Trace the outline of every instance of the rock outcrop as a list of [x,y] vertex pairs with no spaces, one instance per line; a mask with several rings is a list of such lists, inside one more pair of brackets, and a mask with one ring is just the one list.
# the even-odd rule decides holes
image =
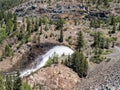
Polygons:
[[57,65],[53,65],[49,67],[43,68],[38,71],[35,73],[31,75],[26,78],[25,77],[25,81],[29,81],[27,82],[33,87],[35,86],[37,89],[34,90],[41,90],[42,87],[42,90],[69,90],[75,86],[76,84],[80,82],[80,78],[79,77],[74,71],[67,67],[63,65],[59,64]]

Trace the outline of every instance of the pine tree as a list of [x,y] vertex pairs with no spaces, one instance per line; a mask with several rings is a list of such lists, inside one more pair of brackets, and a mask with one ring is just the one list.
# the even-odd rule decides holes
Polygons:
[[37,42],[39,46],[40,42],[40,35],[38,35],[38,42]]
[[118,31],[120,31],[120,22],[119,24]]
[[32,26],[29,19],[27,17],[27,30],[29,33],[30,35],[31,31],[31,26]]
[[116,32],[116,28],[115,24],[113,24],[113,28],[111,33],[115,33]]
[[81,51],[85,44],[84,43],[82,31],[81,30],[78,34],[77,43],[76,49],[79,51]]
[[15,14],[14,17],[14,23],[13,21],[14,24],[13,31],[16,31],[17,29],[17,18]]
[[45,25],[50,23],[49,22],[49,21],[47,17],[42,17],[42,19],[41,19],[43,24]]
[[41,25],[40,32],[40,36],[42,33],[42,27]]
[[3,55],[4,56],[8,56],[8,57],[13,55],[13,51],[11,47],[8,45],[6,45]]
[[47,23],[45,26],[45,31],[48,31],[49,29],[49,25]]
[[101,6],[101,0],[97,0],[97,6],[96,6],[97,8],[100,4]]
[[99,32],[95,32],[94,39],[94,44],[92,44],[96,47],[99,47],[100,49],[100,43],[102,36],[103,35]]
[[108,3],[108,0],[104,0],[104,5],[106,6],[110,5]]
[[94,20],[90,20],[90,27],[93,27],[94,25]]
[[60,33],[60,35],[59,42],[63,42],[63,30],[61,28]]
[[63,25],[65,24],[65,20],[63,19],[59,19],[61,20],[57,21],[56,29],[60,30],[63,29]]
[[6,90],[13,90],[13,80],[12,76],[8,75],[6,77],[5,86]]
[[32,89],[28,83],[26,82],[22,83],[22,85],[21,90],[32,90]]
[[114,16],[111,17],[111,21],[110,25],[114,25],[115,21],[114,23]]
[[107,38],[106,41],[105,48],[108,49],[109,49],[109,45],[110,47],[109,42],[109,38]]
[[15,79],[14,84],[14,86],[13,90],[21,90],[22,82],[21,78],[20,77],[20,73],[18,69]]
[[100,42],[100,48],[104,49],[105,47],[105,38],[103,37],[101,37]]
[[91,59],[92,62],[99,64],[103,59],[101,58],[102,50],[101,48],[95,47],[94,51],[94,55]]
[[0,90],[5,90],[4,82],[3,79],[2,75],[0,75]]
[[71,68],[76,72],[77,72],[80,77],[86,77],[88,68],[88,63],[82,52],[76,52],[72,55],[71,60]]
[[36,19],[35,26],[34,24],[35,28],[34,31],[36,31],[40,28],[39,27],[38,19]]
[[39,19],[39,26],[43,25],[42,24],[42,21],[40,17]]

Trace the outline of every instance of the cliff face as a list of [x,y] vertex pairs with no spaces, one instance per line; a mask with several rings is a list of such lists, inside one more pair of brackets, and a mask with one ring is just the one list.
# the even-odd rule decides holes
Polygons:
[[76,84],[80,82],[80,79],[78,75],[73,71],[69,68],[63,65],[59,64],[57,65],[53,65],[49,67],[43,68],[38,71],[35,73],[29,76],[24,80],[29,82],[28,83],[33,87],[35,86],[35,88],[33,89],[37,90],[41,90],[42,87],[42,90],[55,90],[53,89],[58,90],[69,90],[75,86]]

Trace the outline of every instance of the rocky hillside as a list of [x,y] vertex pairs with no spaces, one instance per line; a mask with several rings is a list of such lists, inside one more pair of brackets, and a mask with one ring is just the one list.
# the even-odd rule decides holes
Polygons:
[[[119,71],[120,67],[120,59],[119,55],[120,53],[117,55],[116,56],[114,52],[115,57],[112,56],[112,59],[111,60],[109,59],[105,61],[94,67],[94,69],[89,72],[88,76],[84,79],[82,79],[82,83],[81,81],[74,89],[71,90],[119,90],[120,88],[120,69]],[[114,54],[110,54],[112,55]]]
[[63,65],[59,64],[57,65],[53,65],[49,67],[43,68],[39,70],[35,73],[29,76],[25,79],[26,82],[27,80],[29,84],[34,88],[34,85],[37,86],[35,90],[69,90],[75,86],[76,84],[80,82],[80,78],[79,77],[74,71]]
[[[119,90],[120,84],[120,23],[120,0],[28,0],[26,3],[26,0],[19,0],[23,2],[19,3],[16,1],[15,6],[14,1],[9,0],[9,2],[3,2],[7,3],[7,7],[3,8],[0,14],[0,70],[3,74],[3,76],[9,74],[14,78],[14,75],[16,75],[16,69],[20,69],[20,75],[18,71],[18,76],[22,82],[27,81],[30,86],[31,86],[31,90]],[[58,61],[58,56],[52,59],[47,53],[51,54],[54,51],[50,52],[48,50],[57,45],[62,45],[67,46],[76,52],[70,56],[65,56],[65,52],[60,59],[62,59]],[[43,54],[46,61],[47,60],[50,61],[48,66],[40,68],[35,71],[31,70],[44,61]],[[4,87],[4,84],[9,83],[6,78],[6,81],[0,76],[0,80],[4,82],[0,85],[1,86]],[[25,71],[27,74],[24,78],[20,76],[22,71]],[[61,51],[58,48],[55,49],[59,52]],[[37,60],[35,59],[39,56],[42,56]],[[10,8],[9,3],[13,3]],[[20,87],[19,82],[18,84],[21,89],[22,83]],[[30,70],[31,71],[29,76],[28,74]],[[0,8],[2,5],[0,2]],[[10,82],[12,82],[13,84],[12,78]],[[13,86],[16,86],[15,82]],[[0,90],[5,90],[3,89],[0,88]],[[21,90],[26,90],[25,88]],[[64,51],[71,52],[66,50]],[[26,68],[28,71],[27,73]]]

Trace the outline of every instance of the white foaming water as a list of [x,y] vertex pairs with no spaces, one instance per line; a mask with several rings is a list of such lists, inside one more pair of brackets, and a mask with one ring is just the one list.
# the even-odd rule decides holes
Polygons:
[[[27,76],[36,71],[45,65],[48,60],[48,59],[53,57],[55,53],[59,56],[58,57],[62,56],[63,54],[66,55],[70,55],[74,53],[74,51],[68,47],[64,46],[56,46],[51,49],[45,54],[37,58],[36,60],[38,64],[35,64],[37,65],[33,68],[32,68],[22,71],[20,77],[24,77]],[[40,60],[41,58],[42,56],[42,60]]]

